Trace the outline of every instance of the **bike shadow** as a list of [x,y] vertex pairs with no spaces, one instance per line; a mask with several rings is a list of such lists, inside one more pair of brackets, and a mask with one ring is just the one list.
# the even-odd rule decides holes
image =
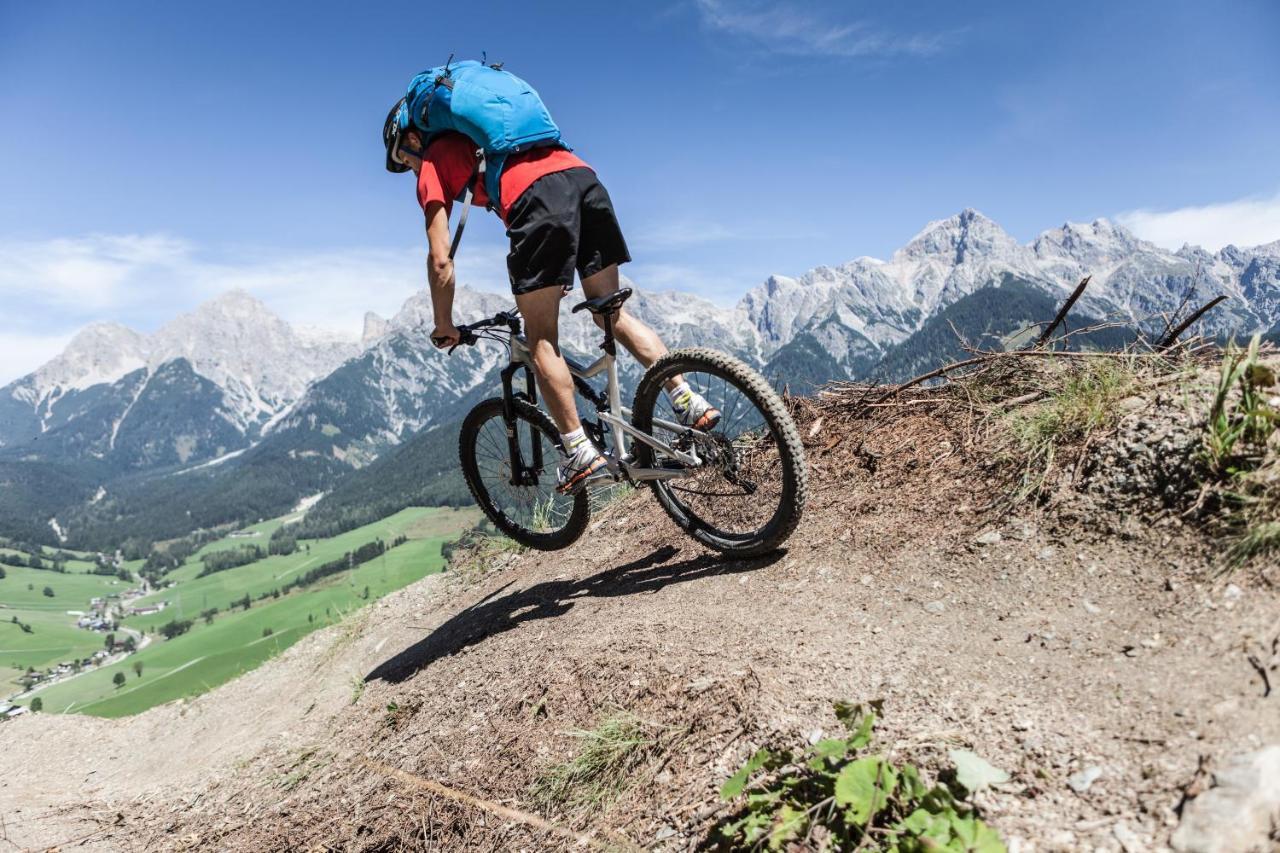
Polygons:
[[496,589],[482,600],[452,617],[420,641],[380,664],[364,677],[365,682],[380,680],[390,683],[402,683],[437,661],[528,621],[558,617],[569,611],[578,598],[625,596],[657,591],[671,584],[693,581],[717,575],[755,571],[776,562],[784,552],[748,559],[734,559],[705,555],[668,563],[680,550],[672,546],[663,546],[638,559],[579,580],[548,581],[499,597],[514,581]]

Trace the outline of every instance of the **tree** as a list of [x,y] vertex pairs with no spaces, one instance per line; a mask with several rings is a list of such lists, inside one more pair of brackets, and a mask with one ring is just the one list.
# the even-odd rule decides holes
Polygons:
[[42,593],[45,597],[49,597],[51,598],[55,596],[54,590],[49,586],[45,586],[42,591]]
[[160,632],[168,641],[187,632],[192,626],[193,622],[190,620],[172,620],[160,627]]
[[36,697],[32,699],[29,707],[31,712],[40,712],[43,708],[43,702],[41,697]]
[[116,672],[112,680],[117,690],[124,685],[126,681],[126,675],[122,672]]
[[270,626],[263,629],[262,637],[270,637],[273,633],[273,630]]
[[5,579],[6,575],[5,569],[1,565],[0,567],[0,579]]
[[137,645],[133,635],[128,635],[125,640],[123,646],[126,652],[133,653],[136,649]]
[[108,633],[105,638],[104,642],[104,646],[106,650],[111,651],[115,644],[115,633]]
[[136,677],[140,678],[142,676],[144,665],[142,661],[135,661],[132,666],[132,668],[135,673]]

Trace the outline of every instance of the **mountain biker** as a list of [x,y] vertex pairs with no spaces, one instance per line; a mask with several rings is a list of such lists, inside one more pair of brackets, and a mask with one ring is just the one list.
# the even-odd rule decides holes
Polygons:
[[[588,298],[599,298],[619,290],[618,266],[631,260],[608,194],[589,165],[565,148],[549,145],[510,155],[499,179],[501,205],[495,211],[506,226],[510,247],[507,263],[512,290],[521,313],[539,389],[560,434],[564,457],[558,471],[559,491],[571,492],[606,467],[605,459],[586,436],[577,413],[572,378],[558,345],[559,302],[572,288],[575,269]],[[432,337],[438,348],[456,345],[461,335],[453,320],[454,276],[448,220],[452,205],[474,177],[474,203],[488,205],[483,177],[476,177],[477,154],[475,142],[455,130],[435,135],[425,147],[423,136],[415,127],[402,128],[397,118],[402,104],[398,102],[388,115],[383,131],[388,172],[412,171],[416,177],[417,197],[425,216],[429,248],[428,273],[435,323]],[[667,353],[667,347],[652,329],[629,312],[620,309],[613,322],[616,339],[646,368]],[[665,386],[678,421],[694,429],[709,430],[720,421],[720,413],[676,375]]]

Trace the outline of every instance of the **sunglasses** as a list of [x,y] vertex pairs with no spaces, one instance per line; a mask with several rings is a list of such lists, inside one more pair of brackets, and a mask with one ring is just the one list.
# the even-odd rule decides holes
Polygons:
[[425,159],[423,151],[402,144],[401,137],[398,136],[393,147],[391,154],[392,160],[408,167],[412,165],[402,155],[408,155],[419,160]]

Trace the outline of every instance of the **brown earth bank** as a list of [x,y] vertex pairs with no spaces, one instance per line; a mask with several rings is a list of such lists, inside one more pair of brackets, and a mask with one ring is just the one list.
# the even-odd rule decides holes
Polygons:
[[[1010,782],[975,795],[982,816],[1014,850],[1157,850],[1168,846],[1182,807],[1229,757],[1280,742],[1276,644],[1280,637],[1280,598],[1264,560],[1223,577],[1223,546],[1183,518],[1177,494],[1196,492],[1193,484],[1133,485],[1145,476],[1189,464],[1204,396],[1147,376],[1130,389],[1115,421],[1059,455],[1035,495],[1015,504],[1008,496],[1025,489],[1027,468],[1007,449],[1007,417],[968,391],[921,391],[867,409],[865,391],[849,388],[792,403],[810,454],[810,496],[804,520],[784,552],[760,560],[724,560],[686,540],[644,491],[602,510],[581,541],[560,553],[488,551],[377,602],[340,626],[317,632],[254,672],[201,697],[122,720],[34,715],[0,726],[0,839],[18,848],[109,850],[689,849],[704,845],[729,809],[718,798],[719,786],[762,743],[798,746],[838,730],[832,702],[884,700],[874,749],[935,774],[949,767],[948,750],[968,748],[1011,775]],[[547,780],[582,751],[589,732],[622,714],[644,735],[619,785],[591,797],[546,798]],[[1023,387],[1009,387],[1005,406],[1037,405]]]

